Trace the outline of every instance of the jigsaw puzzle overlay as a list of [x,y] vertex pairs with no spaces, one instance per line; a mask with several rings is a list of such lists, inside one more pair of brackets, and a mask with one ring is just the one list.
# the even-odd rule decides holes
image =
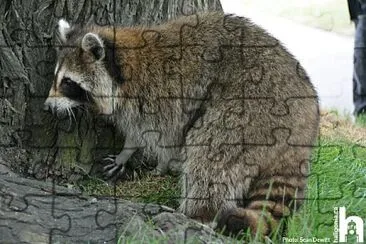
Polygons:
[[[20,195],[8,194],[4,186],[13,180],[5,176],[0,183],[0,218],[1,242],[70,242],[91,241],[114,243],[123,242],[125,237],[143,229],[152,240],[169,229],[177,234],[165,234],[172,240],[182,240],[189,243],[194,235],[208,233],[215,235],[208,227],[190,223],[178,231],[177,222],[189,221],[178,215],[168,215],[174,210],[158,205],[141,203],[135,206],[117,195],[118,188],[129,180],[169,174],[180,174],[182,191],[175,200],[183,203],[178,209],[189,217],[204,223],[210,222],[219,210],[215,205],[226,204],[236,211],[225,213],[220,224],[233,225],[252,214],[248,221],[265,234],[270,231],[271,221],[278,221],[278,215],[286,217],[303,202],[306,206],[295,214],[302,216],[320,216],[307,235],[283,231],[279,238],[307,239],[310,243],[316,238],[324,242],[333,241],[334,207],[348,206],[350,202],[357,202],[354,211],[364,205],[365,177],[337,182],[327,182],[327,176],[338,168],[323,170],[329,159],[347,157],[350,163],[364,166],[365,145],[353,145],[351,149],[342,144],[323,143],[317,136],[319,114],[316,96],[301,65],[287,54],[281,44],[258,29],[242,24],[247,20],[229,15],[220,17],[203,15],[192,9],[182,7],[183,20],[168,28],[147,27],[131,42],[128,31],[119,34],[120,23],[130,26],[140,24],[151,27],[151,19],[164,24],[168,18],[161,16],[135,18],[126,13],[136,11],[135,6],[114,2],[93,1],[72,5],[72,1],[56,1],[51,3],[45,2],[41,12],[34,14],[33,18],[51,19],[47,27],[49,36],[37,36],[37,25],[31,25],[33,20],[24,18],[24,22],[11,22],[13,15],[27,15],[10,4],[5,5],[8,14],[2,20],[10,33],[5,33],[0,46],[3,57],[0,68],[10,62],[8,52],[20,61],[1,75],[1,101],[6,109],[3,114],[1,149],[5,156],[4,161],[19,161],[12,169],[27,176],[43,181],[52,179],[52,187],[40,184],[29,190],[25,187],[33,183],[23,179]],[[109,27],[105,34],[112,43],[109,53],[102,54],[109,60],[122,56],[123,70],[109,70],[120,83],[113,86],[108,97],[98,89],[98,84],[90,89],[89,99],[109,105],[119,99],[124,108],[113,107],[103,115],[94,116],[92,110],[84,107],[53,116],[43,110],[50,89],[56,92],[59,87],[53,83],[62,70],[62,63],[56,63],[60,50],[64,50],[55,28],[60,18],[64,18],[72,25]],[[79,190],[66,190],[57,184],[72,184],[92,175],[100,181],[105,180],[113,185],[111,194],[89,197]],[[38,204],[48,213],[47,217],[54,220],[53,225],[44,226],[45,236],[37,237],[32,231],[31,222],[43,221],[26,215],[33,212]],[[15,239],[16,231],[7,226],[20,224],[7,216],[12,213],[27,219],[22,224],[27,231],[25,239]],[[292,231],[301,228],[309,222],[298,222],[294,219],[287,224]],[[257,220],[266,208],[271,208],[270,217],[262,218],[266,223]],[[159,231],[148,226],[146,216],[152,216],[152,222],[159,227]],[[17,147],[28,151],[15,159]],[[98,49],[89,49],[95,59],[100,54]],[[22,64],[37,71],[28,75]],[[77,49],[75,43],[69,42],[66,50]],[[136,177],[137,168],[144,168],[145,173]],[[26,121],[25,126],[13,127],[19,121]],[[84,207],[76,207],[81,199],[86,201]],[[135,64],[140,58],[147,60],[140,66]],[[138,80],[142,80],[150,86],[138,86]],[[96,39],[92,37],[87,45],[95,45]],[[26,96],[27,107],[19,103]],[[344,195],[352,195],[348,202],[344,202]],[[347,216],[360,214],[356,212],[347,212]],[[82,232],[77,226],[88,226]],[[118,86],[125,88],[117,94]],[[309,193],[303,191],[307,184]],[[127,20],[122,20],[122,16],[129,16]],[[84,209],[92,209],[92,215]],[[140,115],[136,120],[133,113]],[[56,106],[63,105],[57,100]],[[121,119],[112,118],[117,114]]]

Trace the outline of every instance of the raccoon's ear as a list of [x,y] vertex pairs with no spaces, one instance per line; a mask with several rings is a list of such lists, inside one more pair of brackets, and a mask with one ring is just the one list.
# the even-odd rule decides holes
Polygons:
[[67,40],[67,38],[68,32],[69,34],[72,29],[70,25],[66,20],[62,19],[60,19],[58,23],[58,33],[61,40],[61,41],[65,43]]
[[87,52],[91,52],[94,56],[96,60],[104,59],[105,53],[103,42],[101,38],[96,34],[92,33],[88,33],[83,37],[82,41],[81,46],[83,50]]

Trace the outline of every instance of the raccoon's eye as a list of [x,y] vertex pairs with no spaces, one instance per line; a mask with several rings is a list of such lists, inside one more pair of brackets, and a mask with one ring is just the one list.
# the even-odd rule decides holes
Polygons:
[[86,101],[88,97],[87,95],[88,95],[86,91],[80,87],[77,83],[69,78],[65,77],[61,80],[60,89],[61,87],[61,93],[67,97],[75,100],[82,101]]
[[66,85],[67,86],[72,84],[74,82],[69,78],[64,77],[61,81],[61,86]]

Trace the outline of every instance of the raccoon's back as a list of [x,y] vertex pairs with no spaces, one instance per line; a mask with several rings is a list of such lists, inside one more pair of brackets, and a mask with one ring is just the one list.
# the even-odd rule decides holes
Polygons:
[[[202,98],[207,96],[206,92],[211,93],[210,84],[222,85],[225,89],[220,96],[230,99],[274,98],[282,100],[292,97],[316,97],[316,93],[305,72],[298,62],[283,46],[280,42],[260,27],[252,23],[249,19],[215,12],[211,12],[179,18],[166,24],[145,31],[146,42],[154,46],[150,51],[150,59],[155,63],[163,64],[160,70],[166,79],[177,77],[182,81],[182,98]],[[155,43],[149,43],[148,36],[152,33],[159,34],[155,39]]]
[[[141,85],[148,89],[160,88],[149,93],[161,97],[172,97],[170,87],[178,88],[179,92],[174,93],[173,97],[188,98],[198,99],[206,97],[210,84],[215,83],[232,88],[227,93],[221,95],[227,98],[248,98],[265,97],[269,98],[306,97],[316,96],[316,94],[303,69],[288,51],[282,46],[280,42],[265,31],[245,18],[225,14],[217,12],[211,12],[179,18],[161,25],[147,28],[140,27],[103,30],[111,40],[116,42],[117,47],[116,51],[118,60],[122,67],[126,80],[130,78],[139,81],[129,85]],[[174,83],[176,79],[178,84]],[[134,89],[138,91],[143,89]]]
[[[275,129],[282,128],[288,128],[292,141],[288,140],[288,144],[309,146],[313,144],[317,132],[318,120],[318,101],[316,92],[305,71],[299,63],[278,40],[262,29],[245,18],[217,13],[208,13],[185,18],[192,22],[181,24],[180,35],[182,46],[179,66],[182,80],[183,98],[209,100],[217,101],[217,109],[221,109],[227,118],[224,126],[235,126],[228,124],[232,115],[243,124],[260,128],[267,128],[269,134],[273,134]],[[230,105],[230,102],[241,105]],[[220,107],[226,102],[226,106]],[[250,141],[255,145],[256,141]],[[211,106],[216,102],[211,102]]]
[[295,97],[315,97],[316,93],[305,72],[299,63],[286,49],[280,42],[264,30],[246,18],[218,13],[208,13],[185,18],[191,21],[180,23],[181,53],[180,64],[186,83],[193,79],[197,85],[201,79],[208,80],[212,83],[219,84],[233,88],[224,96],[228,98],[243,98],[264,97],[271,98],[276,97],[280,98]]
[[[286,49],[280,42],[261,28],[252,23],[248,19],[219,13],[210,13],[186,18],[192,20],[197,19],[195,24],[182,25],[180,32],[183,46],[180,61],[183,95],[185,99],[200,99],[206,112],[202,121],[206,121],[207,130],[212,134],[211,142],[202,141],[203,144],[212,143],[216,141],[215,145],[243,145],[273,149],[275,145],[283,143],[292,149],[306,152],[303,159],[307,158],[311,148],[316,138],[319,120],[317,95],[306,73],[300,64]],[[271,149],[275,157],[279,152]],[[218,128],[213,129],[216,123]],[[202,126],[198,124],[193,127]]]

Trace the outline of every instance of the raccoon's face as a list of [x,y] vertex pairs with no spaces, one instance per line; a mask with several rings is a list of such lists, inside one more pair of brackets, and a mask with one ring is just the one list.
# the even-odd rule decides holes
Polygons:
[[96,34],[91,32],[87,33],[82,33],[82,31],[75,31],[65,20],[59,20],[59,35],[63,44],[58,54],[58,58],[53,83],[43,108],[57,114],[63,114],[70,113],[72,108],[87,105],[93,107],[99,114],[111,114],[113,110],[112,91],[113,80],[108,71],[105,64],[105,47],[102,39]]

